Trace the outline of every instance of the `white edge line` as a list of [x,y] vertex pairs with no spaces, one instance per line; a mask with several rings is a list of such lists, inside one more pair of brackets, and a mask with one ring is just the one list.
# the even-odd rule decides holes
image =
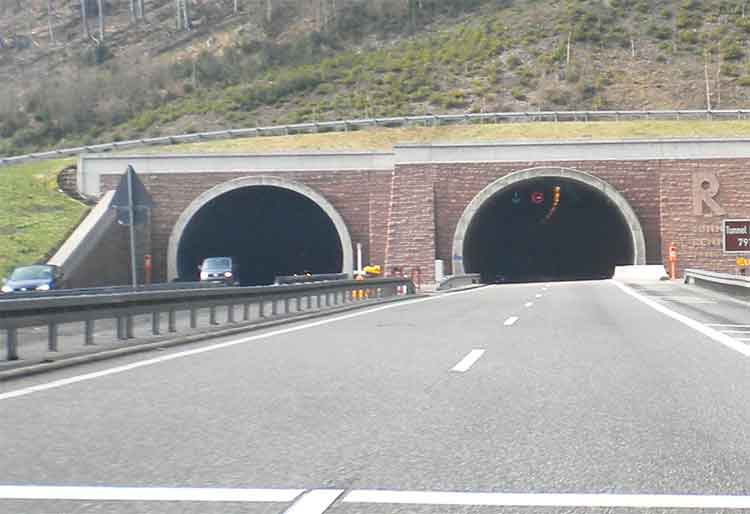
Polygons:
[[516,316],[512,316],[508,318],[507,318],[504,323],[505,326],[511,326],[515,324],[518,320],[520,318]]
[[362,316],[369,315],[374,312],[411,305],[434,300],[454,298],[459,295],[474,293],[483,289],[477,288],[448,294],[427,297],[393,303],[379,307],[367,308],[348,314],[282,329],[193,349],[131,363],[102,370],[44,383],[6,392],[0,394],[0,401],[23,396],[38,392],[44,391],[127,371],[176,359],[195,355],[286,334]]
[[636,292],[627,286],[616,281],[612,280],[610,281],[625,293],[637,299],[661,313],[678,321],[721,344],[738,352],[745,356],[750,356],[750,347],[737,341],[737,340],[695,320],[672,310],[663,305]]
[[337,490],[316,489],[308,492],[303,495],[286,510],[283,514],[323,514],[341,495],[345,491],[341,489]]
[[305,489],[241,489],[219,488],[176,488],[154,487],[86,487],[64,486],[0,486],[0,500],[16,499],[37,500],[84,500],[107,501],[179,501],[202,502],[249,502],[278,503],[294,501]]
[[408,491],[364,490],[356,490],[349,493],[342,501],[346,503],[355,503],[445,505],[504,506],[563,507],[614,507],[637,508],[680,508],[703,509],[711,508],[742,509],[750,508],[750,496],[729,496],[622,494],[547,494],[495,493],[431,492]]
[[473,349],[457,364],[452,368],[452,371],[459,372],[463,373],[469,370],[479,359],[485,353],[485,349]]
[[744,328],[750,328],[750,325],[744,324],[718,324],[708,323],[705,325],[713,327],[725,327]]
[[533,302],[526,302],[523,306],[527,308],[532,306],[533,304]]
[[750,334],[750,331],[744,330],[721,330],[721,333],[728,334]]

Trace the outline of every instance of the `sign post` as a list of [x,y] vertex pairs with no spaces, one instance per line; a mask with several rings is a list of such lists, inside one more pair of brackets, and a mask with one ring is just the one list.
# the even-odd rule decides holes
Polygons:
[[153,205],[150,195],[136,175],[132,165],[128,165],[126,172],[122,177],[113,197],[111,205],[118,210],[118,223],[129,227],[130,245],[130,263],[133,288],[137,287],[136,248],[135,225],[145,224],[146,218],[144,212]]

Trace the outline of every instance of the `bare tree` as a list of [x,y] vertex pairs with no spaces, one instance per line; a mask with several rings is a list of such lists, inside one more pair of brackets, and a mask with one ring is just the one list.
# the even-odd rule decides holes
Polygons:
[[273,16],[273,5],[272,0],[266,0],[266,9],[265,18],[267,23],[271,23]]
[[137,0],[137,4],[138,12],[137,14],[138,18],[143,19],[145,16],[145,11],[144,0]]
[[104,41],[104,13],[103,0],[97,0],[98,13],[99,29],[99,33],[100,43]]
[[90,35],[87,20],[86,0],[80,0],[81,12],[82,23],[83,37],[87,39],[91,36]]
[[135,0],[130,0],[129,2],[129,6],[130,18],[131,22],[136,22],[137,18],[136,13],[136,7]]
[[50,39],[50,44],[55,44],[55,38],[53,28],[53,15],[52,0],[48,0],[47,4],[48,12],[48,28]]
[[191,25],[189,9],[189,0],[176,0],[176,25],[179,30],[191,30]]
[[237,14],[238,12],[238,0],[234,0],[233,10],[234,14]]

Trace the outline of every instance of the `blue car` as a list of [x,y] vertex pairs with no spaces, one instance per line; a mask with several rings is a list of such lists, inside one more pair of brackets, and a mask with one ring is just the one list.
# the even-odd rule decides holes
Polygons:
[[59,289],[64,287],[63,282],[64,278],[61,267],[51,265],[35,265],[16,268],[8,278],[3,279],[4,284],[1,289],[2,293],[6,293],[32,291],[48,291],[54,289]]

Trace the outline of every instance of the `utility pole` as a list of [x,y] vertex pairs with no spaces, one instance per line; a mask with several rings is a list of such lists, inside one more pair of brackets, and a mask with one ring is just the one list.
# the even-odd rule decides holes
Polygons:
[[103,43],[104,41],[104,13],[103,0],[97,0],[97,5],[99,13],[99,34],[100,42]]

